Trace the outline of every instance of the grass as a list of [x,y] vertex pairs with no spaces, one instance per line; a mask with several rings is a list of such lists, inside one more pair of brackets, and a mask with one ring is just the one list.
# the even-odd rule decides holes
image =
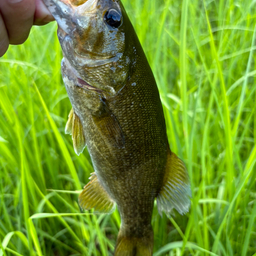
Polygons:
[[[255,2],[247,0],[191,1],[184,0],[181,5],[178,1],[125,0],[124,3],[137,32],[156,78],[163,104],[171,149],[185,161],[190,176],[193,198],[190,212],[185,216],[175,214],[172,218],[160,217],[155,207],[152,222],[155,235],[154,256],[167,255],[210,255],[237,256],[256,255],[256,112],[255,55],[256,11]],[[64,87],[60,73],[61,50],[56,35],[56,25],[50,24],[44,27],[34,27],[25,45],[10,47],[8,53],[0,59],[0,238],[0,255],[64,256],[71,255],[113,255],[114,246],[121,218],[116,210],[112,215],[94,215],[90,212],[81,213],[77,203],[78,192],[88,181],[88,177],[93,170],[88,152],[76,156],[72,147],[71,137],[64,134],[65,123],[71,106]]]

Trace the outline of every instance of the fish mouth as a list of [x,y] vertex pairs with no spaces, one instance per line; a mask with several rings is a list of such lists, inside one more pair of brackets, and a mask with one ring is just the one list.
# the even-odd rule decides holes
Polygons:
[[43,0],[44,3],[57,22],[59,27],[68,34],[72,31],[73,25],[71,19],[71,18],[74,14],[79,15],[93,15],[97,10],[98,0]]

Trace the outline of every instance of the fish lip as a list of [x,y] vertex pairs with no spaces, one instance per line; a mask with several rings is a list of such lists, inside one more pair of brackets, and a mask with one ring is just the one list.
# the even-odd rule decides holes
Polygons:
[[69,33],[71,30],[71,24],[69,18],[70,13],[73,13],[73,6],[69,4],[69,2],[62,0],[43,0],[43,1],[46,6],[57,22],[59,27],[60,27],[67,33]]
[[68,35],[72,30],[72,24],[71,17],[74,15],[94,15],[97,11],[97,7],[99,0],[87,0],[82,4],[77,6],[74,4],[69,0],[43,0],[44,3],[57,22],[59,27],[61,27]]
[[96,7],[99,1],[100,0],[88,0],[82,4],[78,6],[76,6],[77,10],[78,15],[79,14],[86,15],[95,14],[95,13],[97,9]]

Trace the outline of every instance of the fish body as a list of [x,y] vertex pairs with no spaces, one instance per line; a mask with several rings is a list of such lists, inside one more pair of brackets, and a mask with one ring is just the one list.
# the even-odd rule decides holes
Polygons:
[[63,51],[62,72],[64,82],[72,107],[66,127],[66,132],[72,135],[75,152],[80,155],[86,145],[90,154],[95,172],[79,197],[79,203],[82,209],[93,209],[97,212],[103,212],[110,213],[117,204],[121,219],[121,225],[117,240],[115,251],[115,256],[150,256],[153,252],[153,233],[151,222],[154,201],[156,197],[159,213],[165,212],[169,214],[174,207],[181,215],[189,210],[191,193],[188,176],[183,162],[170,150],[166,133],[166,128],[163,111],[158,90],[154,77],[132,25],[121,2],[117,0],[44,0],[46,4],[58,23],[58,36]]

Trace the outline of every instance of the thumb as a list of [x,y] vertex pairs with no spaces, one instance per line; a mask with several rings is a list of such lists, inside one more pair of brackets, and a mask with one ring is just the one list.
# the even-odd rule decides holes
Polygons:
[[44,25],[52,21],[54,21],[54,19],[53,17],[45,5],[42,0],[35,0],[35,8],[34,21],[34,25]]

